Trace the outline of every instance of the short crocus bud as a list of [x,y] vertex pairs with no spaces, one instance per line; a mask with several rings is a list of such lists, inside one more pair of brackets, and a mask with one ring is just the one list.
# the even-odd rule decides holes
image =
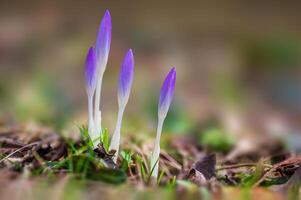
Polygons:
[[126,55],[122,64],[119,76],[118,93],[118,103],[120,107],[124,107],[127,103],[129,98],[130,93],[133,80],[134,68],[134,58],[133,53],[131,49],[129,49]]
[[172,69],[168,74],[162,86],[160,93],[158,109],[158,122],[156,138],[154,148],[151,159],[151,169],[153,169],[151,176],[157,178],[158,176],[159,165],[160,145],[160,139],[164,121],[166,117],[168,111],[173,97],[176,80],[176,70],[177,69],[173,68]]
[[94,130],[94,137],[92,138],[94,142],[94,146],[96,147],[99,142],[101,131],[100,99],[103,76],[107,63],[110,49],[111,39],[112,28],[111,23],[111,17],[110,13],[107,9],[104,16],[105,17],[103,17],[98,31],[95,49],[96,53],[97,65],[97,74],[98,78],[97,82],[95,98],[94,107],[94,125],[95,123]]
[[88,124],[88,131],[90,135],[93,134],[93,123],[94,125],[93,116],[93,98],[95,91],[97,78],[96,77],[96,59],[95,52],[93,47],[91,47],[88,52],[86,59],[85,68],[85,74],[86,90],[88,98],[88,113],[89,117]]
[[129,98],[130,93],[133,80],[134,68],[134,59],[132,50],[130,49],[127,53],[122,64],[119,76],[118,95],[118,107],[119,105],[118,111],[118,115],[117,119],[116,126],[111,142],[110,146],[110,150],[116,150],[114,158],[115,163],[117,160],[119,149],[120,139],[121,125],[124,111]]
[[175,84],[176,80],[176,70],[177,69],[173,68],[172,69],[167,76],[162,86],[160,93],[158,111],[158,115],[163,117],[164,118],[166,117],[167,113],[173,97]]

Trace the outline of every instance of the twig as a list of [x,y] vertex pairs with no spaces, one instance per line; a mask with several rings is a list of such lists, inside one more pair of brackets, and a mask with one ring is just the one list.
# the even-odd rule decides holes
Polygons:
[[161,158],[162,156],[166,159],[163,159],[164,162],[170,166],[175,168],[176,169],[180,171],[182,168],[182,166],[172,157],[166,152],[162,150],[160,156],[161,154]]
[[39,144],[39,142],[36,142],[29,144],[22,147],[14,151],[6,156],[0,160],[0,163],[2,163],[2,162],[10,157],[16,153],[17,153],[26,148],[29,147]]
[[300,166],[301,161],[301,157],[292,157],[279,163],[275,165],[263,174],[263,175],[252,187],[254,188],[260,185],[261,182],[266,178],[274,171],[281,167],[286,167],[286,166],[299,164]]
[[[217,168],[216,171],[220,171],[222,170],[235,168],[248,167],[254,167],[258,164],[254,163],[244,163],[240,164],[237,164],[225,166]],[[268,168],[272,168],[273,166],[268,164],[264,164],[264,166]]]

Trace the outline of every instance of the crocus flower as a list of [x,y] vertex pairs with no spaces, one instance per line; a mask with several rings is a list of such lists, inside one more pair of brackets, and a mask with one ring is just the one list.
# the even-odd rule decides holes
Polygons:
[[110,150],[116,150],[114,158],[114,162],[116,162],[118,157],[119,148],[120,140],[120,136],[122,120],[124,111],[129,98],[130,93],[133,80],[134,66],[134,59],[132,50],[130,48],[127,53],[122,64],[119,76],[118,95],[118,115],[117,119],[116,126],[111,142],[110,146]]
[[99,142],[99,140],[101,132],[101,119],[100,102],[100,98],[102,82],[104,72],[107,64],[111,41],[111,31],[112,33],[111,18],[110,13],[107,9],[104,16],[105,17],[103,17],[98,31],[95,49],[96,53],[97,67],[97,78],[98,78],[97,82],[94,106],[94,131],[92,140],[94,141],[94,146],[96,147]]
[[93,123],[94,125],[93,116],[93,98],[95,91],[97,78],[96,77],[96,59],[95,52],[93,47],[90,47],[86,58],[85,69],[85,74],[86,90],[88,98],[88,113],[89,117],[88,124],[88,130],[89,134],[93,134]]
[[108,57],[110,49],[111,39],[112,28],[111,21],[111,16],[109,11],[107,9],[102,19],[97,35],[95,50],[96,50],[97,64],[97,69],[100,74],[104,72],[106,68],[107,60],[108,62]]
[[158,111],[158,123],[156,137],[154,148],[151,159],[151,169],[153,169],[151,176],[157,178],[158,176],[159,163],[160,147],[160,139],[164,121],[166,117],[168,111],[173,97],[176,80],[176,69],[172,68],[165,79],[165,80],[161,88],[159,100]]

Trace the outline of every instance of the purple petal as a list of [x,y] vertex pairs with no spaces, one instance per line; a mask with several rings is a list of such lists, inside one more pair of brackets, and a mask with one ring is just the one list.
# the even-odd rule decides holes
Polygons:
[[[111,16],[109,11],[107,9],[104,16],[102,19],[98,32],[97,37],[95,50],[96,52],[97,62],[102,64],[99,66],[105,68],[105,67],[107,63],[109,52],[110,51],[111,37],[112,28],[111,23]],[[102,69],[97,69],[100,70]]]
[[88,93],[94,92],[96,85],[96,76],[96,59],[95,52],[93,47],[90,47],[86,58],[85,69],[85,73],[86,89]]
[[161,88],[159,102],[159,112],[166,114],[167,114],[167,112],[171,103],[173,97],[176,80],[176,70],[174,66],[168,74]]
[[118,96],[120,99],[124,98],[128,98],[131,90],[132,80],[133,82],[134,64],[134,60],[133,53],[131,49],[129,49],[123,61],[120,72],[119,77]]

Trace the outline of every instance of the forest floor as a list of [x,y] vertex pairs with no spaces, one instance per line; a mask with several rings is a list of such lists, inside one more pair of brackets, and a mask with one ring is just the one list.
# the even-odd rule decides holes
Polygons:
[[21,125],[12,127],[0,126],[0,193],[1,199],[121,199],[149,199],[153,198],[166,199],[276,199],[299,199],[299,191],[301,176],[301,157],[287,151],[279,141],[268,140],[255,151],[244,151],[241,145],[236,144],[227,148],[222,148],[227,144],[218,138],[214,138],[213,143],[209,147],[198,143],[194,136],[170,136],[163,138],[160,159],[160,171],[158,179],[154,180],[150,175],[152,170],[149,166],[149,154],[152,148],[152,141],[139,141],[129,135],[122,144],[117,164],[112,161],[113,152],[108,152],[108,136],[103,137],[102,143],[95,149],[90,148],[85,128],[80,128],[81,139],[76,140],[64,137],[48,128],[34,127]]

